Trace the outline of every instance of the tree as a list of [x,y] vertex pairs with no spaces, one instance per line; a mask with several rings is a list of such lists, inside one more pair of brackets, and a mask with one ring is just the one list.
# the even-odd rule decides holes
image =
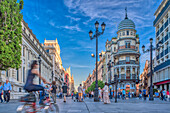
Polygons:
[[22,35],[22,27],[21,22],[23,17],[21,13],[21,11],[23,8],[23,0],[20,0],[18,4],[17,0],[0,0],[0,70],[5,70],[9,68],[14,68],[18,69],[20,67],[21,61],[21,53]]
[[[85,92],[88,93],[90,92],[88,91],[94,91],[95,90],[95,86],[96,82],[95,81],[91,84],[90,88],[89,86]],[[104,85],[103,81],[98,80],[98,88],[99,86],[102,90],[103,88],[105,84]]]

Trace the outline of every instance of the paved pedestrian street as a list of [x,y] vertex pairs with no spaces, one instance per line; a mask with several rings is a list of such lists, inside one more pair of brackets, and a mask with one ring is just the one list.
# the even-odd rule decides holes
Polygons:
[[[118,99],[118,103],[114,103],[114,99],[111,100],[111,104],[103,104],[103,102],[93,102],[93,99],[86,99],[85,102],[74,102],[71,98],[67,98],[67,102],[65,103],[63,103],[63,99],[57,99],[57,102],[59,106],[60,112],[61,113],[170,113],[170,102],[167,102],[156,99],[153,101],[148,101],[140,100],[137,98],[130,99],[124,100]],[[4,103],[0,104],[0,113],[15,113],[17,107],[20,103],[17,101],[10,100],[12,101],[7,104]]]

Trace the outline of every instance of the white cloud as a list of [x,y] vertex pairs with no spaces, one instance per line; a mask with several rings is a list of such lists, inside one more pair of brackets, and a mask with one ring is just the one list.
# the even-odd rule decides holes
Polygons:
[[132,19],[136,24],[137,22],[140,26],[145,24],[149,25],[153,23],[147,23],[149,22],[145,20],[150,20],[154,18],[150,18],[153,13],[151,10],[148,10],[155,4],[154,0],[64,0],[65,5],[69,8],[69,12],[75,14],[80,14],[86,17],[90,17],[89,19],[83,22],[83,24],[87,24],[91,21],[95,19],[105,19],[110,23],[114,22],[119,21],[124,18],[124,8],[127,7],[128,7],[128,17]]
[[64,17],[70,18],[71,22],[74,21],[78,21],[82,18],[76,18],[72,16],[67,15]]
[[50,20],[52,21],[49,21],[49,23],[52,27],[66,29],[68,30],[79,31],[79,32],[82,31],[80,27],[79,28],[78,24],[73,26],[67,26],[69,25],[61,26],[57,26],[54,21]]

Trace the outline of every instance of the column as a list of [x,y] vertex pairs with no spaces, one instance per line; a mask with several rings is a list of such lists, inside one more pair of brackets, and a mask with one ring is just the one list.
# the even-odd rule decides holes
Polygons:
[[121,74],[120,71],[121,73],[121,68],[119,66],[119,79],[121,79]]
[[135,67],[135,79],[137,79],[137,67]]
[[126,65],[124,69],[125,69],[125,80],[126,78]]
[[132,79],[132,65],[130,68],[130,79]]

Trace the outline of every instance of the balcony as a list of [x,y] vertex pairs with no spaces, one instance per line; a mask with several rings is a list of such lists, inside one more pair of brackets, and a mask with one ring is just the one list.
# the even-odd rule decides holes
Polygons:
[[119,65],[130,64],[138,64],[140,63],[134,60],[130,60],[128,63],[126,60],[121,60],[123,61],[117,61],[119,62],[115,63],[115,65]]

